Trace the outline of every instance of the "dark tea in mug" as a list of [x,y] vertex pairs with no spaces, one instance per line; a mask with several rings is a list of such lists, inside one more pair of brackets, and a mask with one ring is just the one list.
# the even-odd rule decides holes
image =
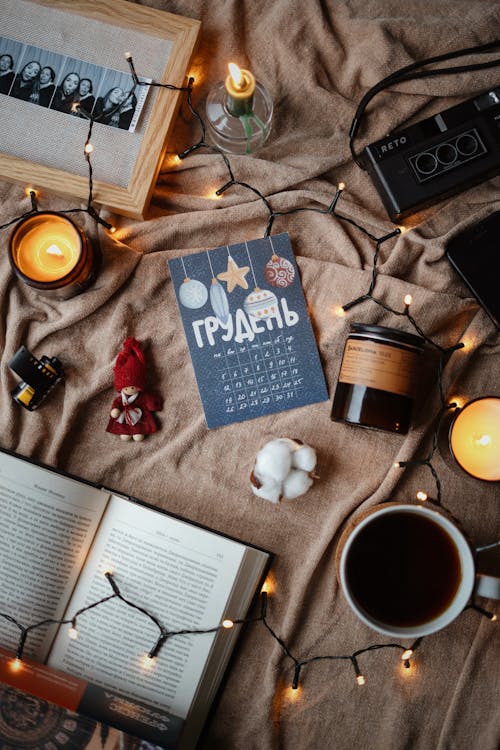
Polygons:
[[454,540],[442,526],[423,514],[397,511],[376,516],[357,533],[348,551],[345,563],[345,579],[351,596],[358,608],[370,618],[391,627],[414,627],[428,622],[439,616],[450,606],[457,594],[462,578],[460,555]]

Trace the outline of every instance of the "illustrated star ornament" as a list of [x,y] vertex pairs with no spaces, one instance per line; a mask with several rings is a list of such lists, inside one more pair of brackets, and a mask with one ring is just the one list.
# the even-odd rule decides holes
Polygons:
[[245,278],[246,274],[251,270],[248,266],[238,267],[232,256],[228,256],[228,261],[227,270],[217,275],[217,278],[223,281],[227,282],[227,292],[231,293],[237,285],[244,289],[248,289],[248,284]]

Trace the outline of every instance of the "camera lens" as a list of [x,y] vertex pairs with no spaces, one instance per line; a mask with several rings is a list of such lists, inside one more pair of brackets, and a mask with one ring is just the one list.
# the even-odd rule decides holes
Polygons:
[[466,134],[459,137],[456,142],[456,148],[460,154],[466,156],[470,156],[476,152],[478,148],[478,144],[476,139],[470,134]]
[[444,165],[450,165],[456,160],[457,156],[457,152],[454,146],[448,143],[446,143],[438,147],[436,151],[436,156],[439,162]]
[[415,160],[415,168],[423,174],[430,174],[435,171],[437,165],[437,161],[434,155],[428,152],[422,152]]

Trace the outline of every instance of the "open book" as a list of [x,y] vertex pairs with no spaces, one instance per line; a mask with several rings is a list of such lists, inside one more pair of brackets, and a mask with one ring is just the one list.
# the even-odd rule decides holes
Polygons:
[[[151,612],[169,631],[213,628],[226,619],[244,619],[268,563],[269,553],[171,516],[162,511],[39,466],[18,457],[0,451],[0,610],[25,626],[47,619],[71,619],[78,610],[113,593],[105,573],[110,570],[124,597]],[[22,655],[88,682],[83,712],[165,747],[186,749],[195,746],[238,636],[239,626],[209,634],[174,636],[165,642],[152,668],[144,667],[144,658],[158,640],[159,629],[148,617],[115,598],[79,616],[77,640],[68,637],[68,625],[43,627],[30,632]],[[0,617],[0,646],[15,653],[20,631],[10,622]],[[5,650],[0,655],[0,675],[5,675]],[[37,678],[34,664],[33,685]]]

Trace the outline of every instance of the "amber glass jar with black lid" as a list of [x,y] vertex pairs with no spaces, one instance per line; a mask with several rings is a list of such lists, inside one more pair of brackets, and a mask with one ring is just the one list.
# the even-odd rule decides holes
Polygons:
[[419,361],[425,342],[421,337],[395,329],[374,325],[353,323],[345,345],[342,362],[332,408],[331,418],[336,421],[403,434],[408,433],[417,382]]

